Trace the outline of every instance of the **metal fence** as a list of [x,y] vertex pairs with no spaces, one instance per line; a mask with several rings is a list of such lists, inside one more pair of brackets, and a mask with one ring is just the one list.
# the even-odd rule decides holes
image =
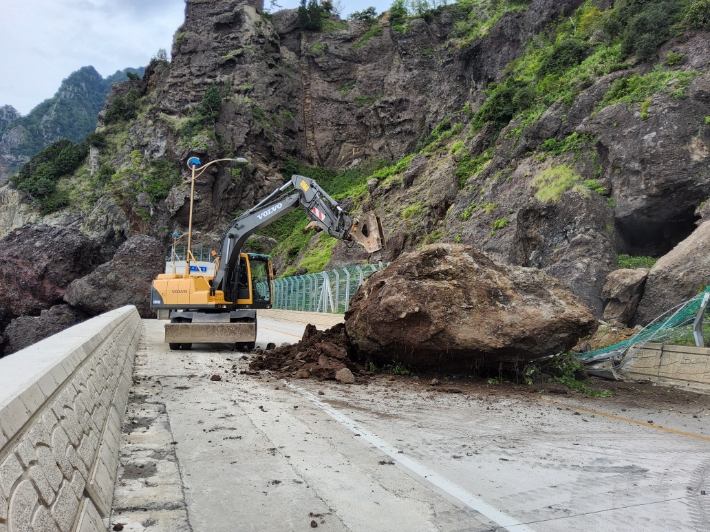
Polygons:
[[279,309],[316,312],[342,313],[349,309],[350,301],[358,288],[369,275],[384,268],[388,263],[382,263],[347,267],[311,274],[281,278],[274,281],[275,301],[273,308]]

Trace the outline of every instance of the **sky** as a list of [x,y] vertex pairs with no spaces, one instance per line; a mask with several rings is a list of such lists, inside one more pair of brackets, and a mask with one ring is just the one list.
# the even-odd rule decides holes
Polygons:
[[[38,104],[54,95],[63,80],[81,67],[92,65],[104,78],[124,68],[145,66],[161,47],[170,53],[174,33],[184,20],[185,0],[2,0],[0,11],[0,59],[2,66],[0,77],[0,106],[11,105],[23,115],[27,114]],[[335,0],[334,5],[341,7],[341,17],[374,5],[379,13],[389,8],[391,0]],[[300,0],[276,0],[283,9],[299,7]],[[265,0],[265,6],[269,8],[270,0]]]

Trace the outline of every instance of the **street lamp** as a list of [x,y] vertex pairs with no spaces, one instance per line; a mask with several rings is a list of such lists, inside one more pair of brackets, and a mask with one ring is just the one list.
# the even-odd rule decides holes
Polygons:
[[[193,261],[195,256],[192,256],[191,247],[192,224],[193,216],[194,192],[195,180],[202,175],[207,168],[213,164],[220,162],[230,161],[240,164],[248,164],[248,161],[244,158],[239,157],[235,159],[231,158],[227,158],[214,160],[202,165],[201,161],[196,157],[190,157],[187,162],[187,166],[191,169],[192,175],[190,181],[191,185],[190,196],[189,224],[187,236],[188,236],[186,259],[186,277],[189,277],[190,273],[190,266],[191,256]],[[200,171],[196,173],[197,167],[200,167]]]

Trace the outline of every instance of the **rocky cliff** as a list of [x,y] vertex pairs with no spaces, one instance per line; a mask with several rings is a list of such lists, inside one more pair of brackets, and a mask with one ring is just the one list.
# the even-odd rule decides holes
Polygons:
[[[215,247],[227,222],[238,212],[253,205],[295,171],[310,174],[352,210],[373,210],[383,216],[389,242],[387,251],[369,260],[391,260],[424,244],[441,241],[468,244],[512,265],[536,267],[568,284],[600,318],[605,305],[602,292],[608,274],[619,267],[619,256],[662,257],[695,232],[699,208],[710,195],[710,7],[707,2],[540,0],[466,1],[417,14],[397,8],[379,17],[344,21],[323,10],[322,28],[315,32],[301,28],[296,9],[266,15],[259,0],[187,0],[185,22],[175,33],[171,62],[154,60],[142,78],[114,86],[99,117],[98,135],[85,166],[60,180],[59,186],[71,199],[71,205],[43,219],[52,224],[80,227],[112,252],[133,233],[149,234],[165,242],[173,231],[186,231],[188,217],[187,158],[247,157],[252,163],[247,171],[216,164],[196,183],[195,210],[196,243]],[[280,237],[275,252],[280,271],[295,272],[306,255],[319,267],[369,259],[343,247],[302,236],[302,216],[267,234]],[[28,220],[31,213],[16,207],[14,212]],[[640,309],[657,308],[641,301]]]

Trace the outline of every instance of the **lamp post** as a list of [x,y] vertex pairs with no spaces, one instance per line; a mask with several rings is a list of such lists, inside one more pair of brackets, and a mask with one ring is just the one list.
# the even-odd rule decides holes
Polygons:
[[[191,250],[191,241],[193,216],[194,194],[195,180],[202,175],[207,168],[213,164],[227,161],[236,162],[239,164],[248,164],[247,160],[240,157],[235,159],[231,158],[228,158],[213,160],[203,165],[197,157],[190,157],[187,162],[187,166],[191,169],[192,175],[190,181],[191,185],[190,192],[190,203],[189,216],[188,237],[186,257],[186,277],[189,277],[190,273],[190,263],[192,255]],[[199,172],[195,172],[199,166],[200,168]]]

